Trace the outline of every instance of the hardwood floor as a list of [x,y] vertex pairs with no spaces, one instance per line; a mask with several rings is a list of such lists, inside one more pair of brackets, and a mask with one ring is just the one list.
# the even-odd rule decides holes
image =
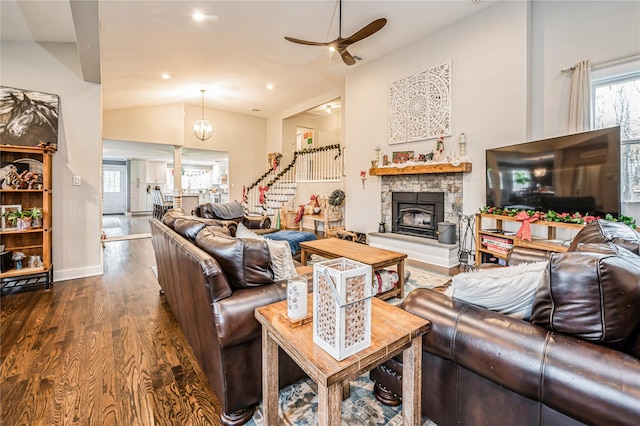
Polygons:
[[152,215],[136,215],[130,216],[114,214],[115,215],[102,215],[102,227],[108,238],[114,237],[118,237],[126,235],[141,234],[150,233],[150,229],[148,220]]
[[48,292],[42,289],[5,295],[0,298],[0,422],[4,425],[219,425],[220,405],[164,299],[159,293],[159,287],[151,266],[156,264],[149,238],[108,243],[104,251],[105,275],[57,283]]

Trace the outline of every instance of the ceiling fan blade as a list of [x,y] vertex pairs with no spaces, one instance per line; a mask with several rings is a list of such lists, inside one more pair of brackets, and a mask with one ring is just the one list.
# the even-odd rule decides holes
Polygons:
[[327,46],[334,42],[318,42],[303,40],[285,36],[284,38],[289,41],[295,43],[306,45],[317,46]]
[[347,46],[363,39],[375,33],[381,29],[385,26],[387,22],[387,18],[380,18],[370,23],[349,37],[343,40],[342,45]]
[[345,49],[340,49],[340,53],[344,63],[349,66],[354,65],[356,62],[355,58]]

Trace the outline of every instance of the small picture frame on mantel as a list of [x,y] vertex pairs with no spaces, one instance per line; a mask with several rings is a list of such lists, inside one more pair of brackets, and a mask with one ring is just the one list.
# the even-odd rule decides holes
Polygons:
[[414,158],[414,151],[395,151],[392,156],[392,160],[393,164],[402,164]]

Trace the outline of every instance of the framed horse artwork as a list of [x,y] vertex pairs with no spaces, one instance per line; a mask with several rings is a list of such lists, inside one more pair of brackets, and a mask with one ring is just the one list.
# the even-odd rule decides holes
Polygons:
[[6,145],[38,147],[53,151],[57,151],[58,136],[59,96],[57,95],[34,91],[0,86],[0,145]]

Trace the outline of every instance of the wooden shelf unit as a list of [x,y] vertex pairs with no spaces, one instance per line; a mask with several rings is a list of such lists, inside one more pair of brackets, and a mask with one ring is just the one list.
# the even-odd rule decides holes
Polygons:
[[448,163],[428,164],[430,163],[400,167],[373,167],[369,169],[369,175],[376,176],[401,175],[423,174],[446,173],[468,173],[472,171],[472,163],[465,162],[455,166],[452,164]]
[[[476,254],[475,258],[476,266],[482,263],[482,254],[486,253],[501,259],[507,259],[508,255],[493,251],[483,246],[482,241],[482,236],[486,235],[511,240],[513,247],[521,247],[548,251],[557,252],[566,252],[568,247],[551,241],[556,239],[556,230],[560,228],[579,231],[585,225],[571,223],[542,221],[540,220],[532,222],[532,226],[547,226],[547,239],[544,239],[532,237],[531,241],[518,238],[514,235],[507,235],[497,232],[492,232],[486,229],[492,229],[503,230],[503,222],[518,222],[514,217],[483,213],[476,214],[475,230],[476,242]],[[488,219],[495,220],[495,227],[487,228],[483,228],[483,219]]]
[[[0,288],[5,288],[44,282],[48,290],[51,283],[53,271],[52,258],[52,179],[51,175],[52,157],[52,152],[38,148],[2,145],[0,149],[0,167],[5,166],[18,160],[36,160],[42,163],[42,188],[34,189],[0,189],[0,205],[20,205],[23,210],[37,207],[42,210],[42,226],[19,230],[0,230],[0,245],[5,245],[5,250],[14,252],[19,251],[24,253],[26,257],[22,262],[23,267],[19,269],[14,268],[0,272]],[[29,256],[40,256],[42,263],[42,267],[28,267]]]

